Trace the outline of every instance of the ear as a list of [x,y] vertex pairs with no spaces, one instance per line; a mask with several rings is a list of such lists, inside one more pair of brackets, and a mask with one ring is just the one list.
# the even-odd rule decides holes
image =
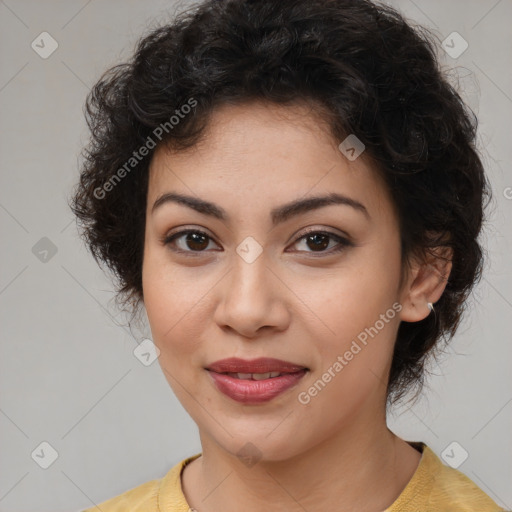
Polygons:
[[437,247],[428,251],[425,255],[424,259],[415,259],[409,270],[409,274],[401,291],[400,300],[402,307],[400,314],[400,319],[409,322],[416,322],[424,319],[431,313],[428,307],[429,302],[433,304],[439,300],[445,289],[452,267],[452,259],[453,253],[450,247]]

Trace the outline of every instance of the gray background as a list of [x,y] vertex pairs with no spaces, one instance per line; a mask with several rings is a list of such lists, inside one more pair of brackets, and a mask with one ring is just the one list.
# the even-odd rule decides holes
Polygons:
[[[167,19],[174,12],[175,2],[159,0],[48,1],[0,0],[0,70],[1,150],[0,224],[3,246],[0,274],[1,349],[0,360],[0,430],[1,436],[0,511],[72,511],[90,507],[139,484],[162,476],[177,462],[201,450],[196,427],[172,393],[157,363],[145,367],[133,354],[138,342],[149,335],[149,331],[131,333],[117,324],[126,318],[114,308],[112,285],[82,245],[66,201],[78,175],[78,153],[88,138],[82,110],[87,92],[103,70],[129,57],[138,38],[149,28]],[[455,440],[470,454],[459,468],[501,505],[512,510],[511,466],[512,392],[509,372],[512,350],[509,320],[512,314],[511,242],[512,190],[510,123],[512,108],[511,38],[512,4],[511,0],[427,1],[397,0],[389,3],[400,8],[412,21],[433,28],[441,41],[457,30],[470,45],[457,60],[445,55],[445,66],[458,68],[451,73],[480,119],[479,145],[496,196],[483,239],[490,259],[484,278],[474,293],[468,313],[445,358],[440,360],[421,401],[412,407],[400,407],[389,419],[390,428],[408,440],[423,440],[439,454]],[[49,32],[60,46],[48,59],[42,59],[30,46],[43,30]],[[45,470],[30,455],[45,440],[58,452],[58,458]],[[40,252],[54,246],[56,254]]]

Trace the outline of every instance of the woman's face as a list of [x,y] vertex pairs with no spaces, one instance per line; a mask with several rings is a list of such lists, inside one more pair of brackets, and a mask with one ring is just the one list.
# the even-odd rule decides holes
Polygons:
[[[179,400],[199,427],[201,438],[235,455],[249,441],[266,460],[286,460],[332,437],[354,430],[360,435],[377,423],[383,425],[387,376],[401,313],[402,291],[398,289],[401,265],[398,221],[389,196],[376,173],[364,162],[364,155],[350,162],[318,121],[303,107],[281,107],[252,104],[243,106],[225,106],[216,110],[205,141],[185,152],[171,152],[160,147],[151,161],[147,203],[143,280],[144,302],[162,370]],[[281,359],[309,369],[292,387],[269,400],[258,403],[243,403],[219,391],[207,368],[216,361],[231,357],[249,360],[262,357]],[[344,196],[350,201],[310,209],[292,208],[271,215],[290,203],[333,194]],[[155,201],[170,192],[213,204],[215,208],[202,208],[202,212],[175,201],[163,201],[153,210]],[[198,232],[195,236],[179,235],[166,245],[162,240],[186,229]],[[211,214],[222,210],[224,219]]]

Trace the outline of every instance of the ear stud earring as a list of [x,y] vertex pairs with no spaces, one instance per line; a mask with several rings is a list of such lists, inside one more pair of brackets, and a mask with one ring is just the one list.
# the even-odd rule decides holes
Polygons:
[[427,305],[430,311],[432,312],[434,311],[433,304],[429,302],[428,301]]

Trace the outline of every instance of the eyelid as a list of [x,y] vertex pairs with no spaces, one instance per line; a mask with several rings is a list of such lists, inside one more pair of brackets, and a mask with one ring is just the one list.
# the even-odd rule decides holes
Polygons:
[[[290,238],[290,242],[294,240],[295,242],[310,233],[317,233],[322,232],[334,236],[346,239],[347,241],[351,241],[351,236],[347,233],[338,229],[341,234],[335,233],[329,230],[338,228],[311,226],[303,229],[306,231],[300,231],[296,234],[295,234]],[[188,231],[203,233],[215,241],[215,237],[209,233],[207,229],[202,227],[198,227],[191,225],[184,225],[170,231],[160,238],[160,241],[164,241],[172,236],[179,234],[184,234]]]
[[[163,236],[159,238],[160,243],[165,246],[169,245],[176,240],[190,233],[199,233],[204,235],[210,240],[219,245],[216,241],[214,237],[205,229],[191,226],[180,226],[180,227],[170,231]],[[201,255],[201,253],[205,253],[208,251],[193,251],[189,250],[185,251],[180,249],[171,249],[173,252],[194,254],[197,255]]]
[[[338,241],[337,248],[326,251],[320,251],[317,253],[318,257],[325,255],[325,256],[339,252],[344,248],[355,246],[355,244],[347,233],[340,230],[342,234],[338,234],[330,230],[335,228],[324,228],[316,226],[310,226],[304,231],[300,232],[292,237],[291,245],[295,245],[310,234],[322,234]],[[165,246],[191,232],[202,234],[219,246],[215,239],[206,229],[189,226],[181,226],[175,230],[172,230],[160,238],[160,242]],[[184,253],[197,256],[210,251],[198,251],[175,249],[171,249],[173,252]],[[315,256],[315,251],[297,251],[295,252],[310,254]]]
[[168,239],[170,237],[179,234],[186,234],[186,232],[196,232],[203,233],[214,240],[215,238],[206,228],[200,227],[193,225],[184,225],[172,229],[165,234],[161,239],[162,240]]
[[311,233],[323,233],[331,236],[340,238],[350,243],[352,240],[350,235],[344,231],[338,230],[341,234],[336,233],[330,230],[335,228],[324,228],[316,226],[311,227],[305,228],[305,231],[301,231],[296,235],[292,236],[292,240],[298,241],[304,237]]
[[294,246],[311,234],[318,234],[325,235],[336,242],[335,246],[328,250],[322,251],[292,251],[301,254],[306,254],[308,258],[327,258],[342,253],[347,249],[356,246],[349,235],[343,232],[343,236],[327,229],[323,228],[313,227],[304,232],[302,232],[294,238],[294,240],[290,246]]

